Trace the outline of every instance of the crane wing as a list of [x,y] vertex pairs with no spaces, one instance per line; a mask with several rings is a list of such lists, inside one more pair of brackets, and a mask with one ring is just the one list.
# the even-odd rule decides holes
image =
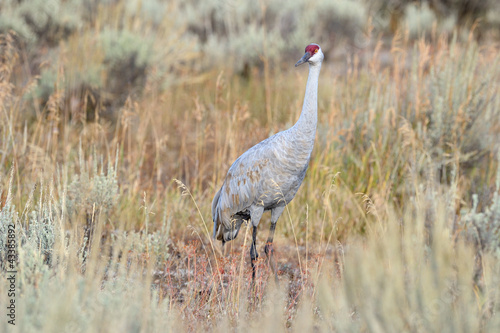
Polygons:
[[271,151],[267,143],[268,139],[251,148],[243,154],[233,163],[228,172],[221,188],[215,196],[212,205],[212,216],[214,223],[213,238],[222,239],[223,234],[229,231],[235,231],[233,236],[226,240],[233,239],[236,235],[243,220],[248,220],[250,217],[249,209],[251,205],[259,203],[259,197],[261,193],[263,169],[269,164]]

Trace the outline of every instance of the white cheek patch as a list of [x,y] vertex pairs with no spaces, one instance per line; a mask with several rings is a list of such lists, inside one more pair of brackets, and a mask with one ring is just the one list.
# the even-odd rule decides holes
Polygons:
[[317,60],[319,52],[316,53],[312,56],[310,57],[309,61],[313,61]]

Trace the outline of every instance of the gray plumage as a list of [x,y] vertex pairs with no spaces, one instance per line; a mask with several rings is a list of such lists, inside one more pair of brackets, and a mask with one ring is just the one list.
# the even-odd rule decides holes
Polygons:
[[264,211],[271,210],[271,233],[268,243],[272,243],[275,224],[286,206],[295,196],[305,176],[314,144],[317,124],[317,99],[318,79],[323,58],[323,54],[317,44],[311,44],[306,49],[306,54],[295,66],[305,62],[309,62],[309,74],[302,111],[299,119],[293,127],[274,135],[252,147],[244,153],[231,165],[221,188],[215,195],[212,205],[212,215],[214,223],[213,236],[224,243],[236,237],[244,220],[250,220],[254,229],[254,240],[251,251],[252,261],[258,257],[255,247],[255,239],[256,229]]

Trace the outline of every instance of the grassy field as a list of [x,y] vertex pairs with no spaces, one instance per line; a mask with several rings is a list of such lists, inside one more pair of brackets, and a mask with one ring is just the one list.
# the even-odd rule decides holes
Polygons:
[[[3,9],[12,24],[0,37],[0,315],[0,332],[148,332],[181,331],[462,332],[497,332],[500,328],[500,61],[498,30],[481,29],[458,16],[454,26],[425,6],[406,9],[396,25],[394,11],[385,16],[350,1],[318,1],[316,11],[297,0],[282,8],[277,1],[261,2],[243,12],[234,0],[224,1],[224,15],[211,15],[212,0],[197,8],[196,1],[166,3],[147,1],[85,2],[82,13],[69,5],[79,1],[48,1],[59,17],[29,23],[23,8],[9,2]],[[279,281],[277,285],[264,259],[259,260],[256,284],[252,286],[249,259],[250,230],[244,225],[237,240],[230,242],[226,257],[212,238],[211,202],[232,162],[251,145],[293,125],[300,115],[308,69],[293,66],[309,42],[318,42],[327,54],[319,80],[319,124],[312,159],[303,185],[277,224],[275,244]],[[294,13],[301,7],[308,15],[285,35],[272,22],[292,22],[284,13]],[[259,228],[258,250],[263,259],[270,214],[264,215]],[[9,323],[9,303],[15,299],[15,326]],[[10,296],[10,275],[15,272],[15,296]],[[334,24],[320,15],[323,10],[331,10]],[[321,25],[325,32],[310,26],[311,21]],[[11,260],[9,249],[16,252],[16,260]]]

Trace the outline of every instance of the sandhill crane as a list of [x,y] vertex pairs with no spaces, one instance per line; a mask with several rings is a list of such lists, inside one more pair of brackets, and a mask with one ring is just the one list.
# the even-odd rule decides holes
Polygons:
[[277,275],[272,259],[273,250],[272,245],[276,223],[286,206],[295,196],[305,176],[314,144],[317,125],[317,102],[318,80],[321,67],[324,56],[319,45],[313,43],[306,47],[304,56],[296,63],[295,67],[307,62],[309,66],[309,73],[303,105],[300,117],[293,127],[274,135],[252,147],[244,153],[231,165],[221,188],[216,194],[212,203],[212,217],[214,222],[213,237],[222,241],[222,245],[236,237],[243,221],[251,221],[252,231],[252,242],[250,252],[252,271],[252,279],[255,280],[255,261],[258,257],[256,246],[257,227],[265,210],[271,210],[271,223],[269,236],[264,249],[276,279]]

